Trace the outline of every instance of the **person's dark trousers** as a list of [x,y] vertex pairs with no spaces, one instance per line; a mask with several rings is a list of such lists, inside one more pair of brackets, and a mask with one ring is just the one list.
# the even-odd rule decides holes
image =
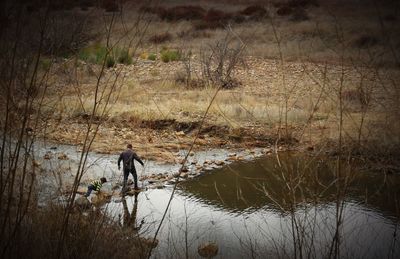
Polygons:
[[88,197],[90,195],[93,190],[95,190],[95,188],[91,183],[88,187],[87,193],[83,196]]
[[135,169],[124,169],[124,174],[123,189],[127,188],[126,187],[129,174],[131,173],[134,179],[134,184],[135,188],[138,188],[137,181],[137,174]]

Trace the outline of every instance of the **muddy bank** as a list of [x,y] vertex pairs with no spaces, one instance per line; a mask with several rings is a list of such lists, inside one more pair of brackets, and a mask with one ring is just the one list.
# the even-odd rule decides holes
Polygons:
[[[133,148],[143,157],[150,160],[171,164],[178,163],[180,158],[176,155],[181,150],[188,150],[194,143],[193,150],[196,152],[210,149],[241,149],[268,148],[276,144],[277,136],[269,129],[263,127],[245,126],[238,128],[231,128],[225,125],[217,125],[210,123],[206,123],[201,126],[200,120],[180,121],[174,119],[156,120],[143,120],[133,117],[125,119],[119,119],[113,118],[105,120],[100,127],[92,146],[91,150],[98,153],[107,154],[117,153],[129,143],[133,144]],[[56,143],[74,145],[78,146],[83,144],[86,130],[86,120],[89,119],[87,114],[80,114],[73,118],[65,119],[61,121],[50,120],[43,128],[46,128],[46,138]],[[277,144],[283,148],[294,147],[298,145],[298,140],[294,139],[281,139]],[[37,134],[39,137],[43,135],[41,130],[37,130]]]

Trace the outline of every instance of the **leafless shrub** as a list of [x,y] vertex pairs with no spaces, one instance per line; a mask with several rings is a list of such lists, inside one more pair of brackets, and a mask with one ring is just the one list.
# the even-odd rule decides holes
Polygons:
[[[243,15],[249,17],[250,20],[258,20],[262,18],[264,18],[268,16],[268,13],[264,6],[258,5],[251,5],[239,12],[239,15]],[[237,17],[238,15],[234,16]],[[237,20],[236,18],[235,21]]]
[[[43,41],[44,49],[48,51],[44,54],[51,54],[59,56],[66,56],[77,51],[87,44],[91,40],[98,36],[90,32],[91,26],[88,17],[84,16],[80,14],[72,13],[66,13],[61,15],[59,14],[55,14],[50,17],[51,20],[50,25],[44,37],[44,43]],[[52,53],[48,52],[51,51]]]
[[203,80],[209,85],[214,86],[221,87],[224,89],[228,89],[236,87],[240,84],[234,77],[234,74],[239,64],[244,64],[242,57],[243,52],[245,47],[243,43],[235,37],[233,37],[231,33],[228,31],[224,39],[215,43],[214,45],[210,45],[208,52],[202,50],[201,57],[201,63]]
[[198,20],[203,18],[205,13],[206,13],[205,9],[199,6],[196,6],[188,5],[186,6],[177,6],[167,9],[161,10],[163,9],[158,9],[157,14],[162,20],[172,21],[183,20]]
[[211,8],[206,13],[201,21],[199,21],[193,25],[196,31],[197,30],[204,30],[208,29],[213,30],[220,28],[224,28],[229,22],[230,21],[234,19],[235,15],[235,14],[225,12],[217,9]]
[[285,6],[281,6],[283,7],[279,7],[276,13],[278,14],[276,15],[283,16],[288,16],[293,13],[293,9],[291,7]]
[[[91,210],[86,210],[87,216],[83,216],[81,211],[75,210],[71,217],[71,227],[68,232],[69,236],[65,243],[66,249],[70,257],[113,257],[117,256],[120,258],[144,257],[150,246],[138,235],[133,235],[125,229],[125,226],[120,227],[114,219],[99,212]],[[16,242],[22,245],[22,249],[16,250],[6,256],[10,258],[19,258],[23,257],[38,258],[56,258],[55,249],[53,248],[57,246],[58,233],[62,224],[63,206],[52,205],[37,211],[30,214],[30,220],[24,221],[22,226],[25,231],[24,234],[19,236]]]
[[187,39],[206,38],[210,38],[212,37],[212,33],[206,31],[190,30],[184,30],[177,33],[177,35],[178,38]]
[[80,2],[79,0],[79,4],[82,10],[82,8],[88,9],[87,8],[95,6],[96,3],[95,0],[81,0]]
[[108,12],[119,11],[118,1],[114,0],[80,0],[76,1],[64,0],[54,0],[49,2],[40,0],[35,0],[33,1],[25,1],[27,4],[27,8],[29,12],[36,11],[40,9],[47,8],[52,11],[61,11],[70,10],[76,7],[80,7],[82,11],[83,10],[88,10],[88,8],[97,6],[103,8]]
[[194,72],[194,67],[192,57],[192,53],[193,52],[189,51],[187,52],[182,54],[182,62],[184,66],[184,70],[182,71],[177,72],[175,76],[175,81],[176,83],[185,85],[185,88],[190,89],[198,88],[202,88],[206,86],[206,84],[203,79],[199,78]]
[[318,7],[319,5],[318,1],[316,0],[292,0],[288,1],[283,2],[283,1],[278,2],[274,2],[274,6],[278,8],[280,7],[284,7],[299,8],[306,8],[311,6]]
[[[96,36],[96,35],[90,32],[91,24],[89,21],[90,16],[73,12],[57,11],[51,11],[42,7],[42,8],[31,12],[29,15],[25,13],[27,25],[23,25],[27,27],[27,28],[23,35],[19,35],[11,33],[4,35],[6,41],[11,41],[16,40],[16,37],[20,37],[20,43],[24,45],[24,51],[34,51],[40,48],[44,55],[65,56],[72,54],[81,48]],[[42,17],[46,16],[46,22],[44,25],[42,20],[35,18],[39,16]],[[16,24],[9,24],[9,26],[16,26]],[[27,7],[26,12],[30,12]],[[9,28],[11,31],[12,27]]]
[[[75,5],[72,1],[58,0],[54,1],[52,1],[48,6],[50,10],[55,11],[67,10],[71,10]],[[48,4],[44,2],[46,1],[37,1],[38,5],[42,7],[46,7],[47,5]]]
[[142,6],[139,10],[144,13],[148,13],[157,15],[161,17],[163,13],[167,12],[166,11],[166,8],[157,6],[158,7],[146,6]]
[[101,4],[101,7],[107,12],[118,12],[120,11],[120,7],[117,0],[103,0]]
[[398,20],[397,16],[393,14],[389,14],[387,15],[386,15],[382,18],[386,21],[393,22]]
[[358,103],[362,105],[367,105],[370,101],[371,97],[370,94],[365,93],[364,90],[365,89],[358,88],[357,89],[351,90],[346,90],[341,93],[343,99],[347,101],[352,102]]
[[293,12],[291,17],[290,20],[296,22],[306,21],[310,19],[309,15],[308,15],[306,10],[303,8],[296,8]]
[[177,84],[181,84],[185,85],[185,88],[190,89],[195,89],[204,88],[205,84],[203,80],[196,78],[192,78],[191,72],[189,72],[185,69],[184,71],[177,72],[175,76],[175,81]]
[[[112,95],[116,93],[116,83],[121,71],[116,71],[104,80],[106,64],[105,59],[96,74],[97,79],[93,96],[94,103],[90,110],[85,109],[78,76],[69,82],[74,82],[77,92],[76,97],[80,102],[82,110],[86,112],[85,121],[85,135],[76,173],[73,180],[73,185],[67,198],[66,206],[61,208],[56,218],[50,212],[44,219],[55,219],[51,238],[45,230],[44,235],[36,235],[35,231],[44,230],[39,224],[43,222],[36,219],[38,207],[36,183],[38,164],[35,159],[34,145],[39,132],[46,132],[46,118],[44,108],[51,110],[53,106],[44,103],[48,88],[53,86],[49,79],[54,75],[51,67],[60,49],[72,51],[76,49],[81,35],[86,29],[84,22],[72,34],[60,35],[61,39],[52,35],[62,28],[66,28],[64,18],[70,16],[57,16],[61,13],[51,11],[51,6],[47,5],[35,11],[34,15],[26,15],[24,1],[8,1],[3,14],[7,17],[7,26],[0,25],[0,53],[2,57],[0,61],[0,86],[2,94],[0,108],[4,116],[0,116],[1,133],[0,158],[0,253],[2,258],[28,257],[32,255],[38,258],[49,257],[86,257],[76,241],[81,237],[90,241],[84,245],[87,254],[91,254],[97,245],[103,246],[103,242],[98,243],[97,234],[105,234],[111,225],[101,217],[93,232],[93,227],[86,228],[79,224],[85,221],[83,216],[74,212],[74,203],[77,189],[87,166],[88,153],[99,128],[106,116]],[[115,46],[110,43],[110,35],[116,15],[112,14],[109,23],[105,21],[107,49],[106,58]],[[42,245],[47,249],[38,251],[34,249]],[[76,76],[76,67],[70,77]],[[29,232],[31,239],[25,236]],[[61,19],[60,26],[57,19]]]
[[372,47],[378,44],[379,42],[378,38],[372,35],[360,35],[353,43],[353,45],[358,48],[367,48]]
[[294,1],[290,1],[281,3],[275,3],[275,7],[277,7],[277,14],[280,16],[288,16],[292,14],[293,15],[292,20],[297,21],[308,20],[308,16],[305,10],[307,8],[311,6],[318,7],[319,5],[317,1],[311,0],[292,0]]
[[37,205],[36,175],[38,169],[35,162],[34,146],[36,135],[39,130],[40,122],[47,120],[46,116],[42,113],[44,96],[48,87],[49,69],[53,62],[51,58],[46,67],[41,69],[40,65],[46,52],[52,53],[56,51],[56,44],[49,44],[50,50],[46,49],[46,43],[52,40],[46,38],[47,32],[52,25],[50,22],[53,14],[50,10],[50,6],[31,15],[24,14],[25,7],[23,3],[8,1],[3,14],[8,18],[6,27],[1,26],[0,41],[0,54],[2,58],[0,62],[0,87],[2,94],[0,98],[1,102],[0,106],[3,116],[0,117],[1,132],[0,155],[0,231],[0,249],[1,257],[7,256],[19,246],[18,238],[24,230],[23,224],[32,210]]
[[194,23],[193,28],[194,26],[194,29],[199,31],[204,30],[214,30],[224,28],[224,24],[220,23],[222,22],[216,21],[212,22],[200,21],[201,22]]
[[232,18],[232,14],[228,13],[225,12],[217,9],[212,8],[208,10],[203,19],[206,22],[224,22]]
[[172,35],[170,33],[166,32],[165,33],[157,34],[150,37],[149,40],[151,43],[158,44],[164,43],[171,40],[172,39]]

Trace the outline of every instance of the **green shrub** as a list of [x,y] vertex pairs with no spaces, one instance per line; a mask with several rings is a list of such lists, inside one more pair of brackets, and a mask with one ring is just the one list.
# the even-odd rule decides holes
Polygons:
[[88,52],[86,48],[81,49],[78,53],[78,59],[85,61],[87,61],[89,58],[90,53]]
[[132,64],[132,58],[128,50],[124,50],[116,47],[112,49],[111,53],[108,53],[107,47],[98,43],[93,45],[86,47],[80,50],[78,54],[78,58],[89,63],[102,65],[106,57],[106,67],[113,67],[116,62],[123,64],[128,65]]
[[124,50],[120,51],[117,50],[117,52],[119,52],[117,60],[118,60],[118,63],[128,65],[132,64],[132,58],[129,54],[128,50]]
[[168,50],[166,49],[161,51],[161,60],[164,62],[176,61],[181,59],[181,57],[180,53],[176,50]]
[[110,56],[107,56],[106,63],[107,64],[105,64],[107,68],[110,68],[115,66],[115,60],[113,56],[112,55],[108,55]]
[[155,61],[157,57],[158,56],[154,53],[150,53],[147,58],[149,60]]
[[44,57],[43,57],[41,58],[40,58],[39,62],[39,66],[42,70],[46,71],[49,70],[52,64],[52,60],[48,58]]
[[78,54],[78,58],[84,61],[91,63],[98,64],[102,64],[105,57],[107,53],[107,49],[106,47],[99,44],[95,44],[84,48],[80,50]]
[[96,48],[95,51],[94,56],[96,65],[97,64],[102,64],[107,55],[107,51],[108,52],[106,47],[104,46],[100,46]]

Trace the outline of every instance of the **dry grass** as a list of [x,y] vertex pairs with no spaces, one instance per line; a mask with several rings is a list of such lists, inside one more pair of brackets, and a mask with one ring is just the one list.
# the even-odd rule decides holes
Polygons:
[[[117,219],[113,219],[105,215],[98,211],[88,211],[86,216],[77,209],[72,213],[66,241],[65,239],[63,258],[87,258],[91,257],[104,258],[118,257],[121,258],[144,257],[148,250],[149,246],[148,241],[137,234],[135,234],[119,225]],[[57,258],[57,244],[62,223],[63,208],[56,205],[50,205],[43,209],[37,209],[30,212],[25,221],[21,224],[20,235],[14,238],[14,242],[6,253],[4,258],[20,258],[24,257],[35,258]]]
[[[397,20],[389,19],[384,21],[388,34],[384,40],[381,35],[383,28],[377,19],[371,19],[376,13],[372,7],[363,9],[357,8],[350,12],[337,5],[327,4],[320,7],[307,7],[306,12],[310,19],[303,21],[293,21],[292,17],[282,17],[275,14],[277,6],[265,6],[270,16],[259,21],[254,20],[231,24],[234,33],[246,44],[247,68],[241,68],[236,77],[243,84],[235,90],[225,90],[219,93],[207,118],[207,123],[218,125],[227,125],[232,129],[248,126],[261,129],[270,133],[287,126],[294,130],[295,137],[314,143],[321,139],[335,139],[338,135],[340,115],[339,102],[341,97],[343,102],[344,116],[343,128],[347,139],[358,139],[361,131],[362,139],[378,138],[381,130],[390,128],[396,117],[387,115],[388,97],[398,94],[391,85],[399,78],[389,43],[393,46],[400,44],[399,36],[394,33],[400,26]],[[122,89],[113,100],[108,119],[119,122],[129,117],[137,120],[154,121],[168,119],[187,122],[200,120],[210,101],[215,89],[186,89],[184,85],[175,82],[177,74],[184,70],[183,64],[179,62],[164,64],[158,60],[153,63],[139,62],[127,67],[125,81],[121,81]],[[191,50],[194,64],[193,79],[201,78],[199,66],[200,51],[226,35],[223,28],[209,29],[200,32],[192,30],[197,24],[189,20],[164,21],[149,13],[145,19],[154,19],[149,25],[145,43],[155,35],[169,35],[168,40],[162,43],[142,45],[139,53],[155,53],[159,59],[161,49],[177,49],[184,53]],[[79,81],[87,83],[79,89],[84,98],[83,107],[79,105],[74,88],[66,86],[62,91],[66,94],[57,105],[56,110],[66,118],[72,118],[85,113],[92,104],[91,94],[94,77],[89,78],[84,70]],[[227,9],[222,9],[223,4],[202,4],[204,9],[224,10],[227,14],[245,10],[248,5],[232,5]],[[364,97],[359,95],[359,86],[362,82],[368,89],[373,89],[371,101],[368,105],[366,114],[362,114],[365,104]],[[115,42],[123,28],[118,22],[115,27],[116,32],[112,37]],[[123,14],[127,17],[136,16],[136,9],[129,9]],[[285,65],[282,70],[280,62],[276,60],[282,52]],[[164,5],[169,8],[182,4],[178,1]],[[328,63],[326,79],[323,78],[324,63]],[[392,139],[393,131],[387,131],[385,138]],[[48,103],[57,103],[53,98],[47,98]],[[343,71],[340,65],[342,58],[345,63]],[[343,87],[341,95],[338,93],[341,83]],[[279,49],[276,37],[280,39]],[[384,8],[381,12],[390,12]],[[322,87],[324,79],[326,86]],[[363,124],[360,132],[361,120]]]
[[[328,68],[328,86],[323,91],[318,84],[324,80],[321,72],[322,66],[310,64],[289,63],[285,69],[285,87],[281,80],[279,68],[275,62],[267,62],[259,60],[252,60],[248,63],[250,70],[242,69],[238,72],[238,78],[243,84],[239,89],[225,90],[219,93],[210,111],[209,122],[221,125],[228,125],[234,128],[251,124],[274,125],[281,123],[286,109],[288,122],[293,126],[306,125],[311,115],[319,124],[323,121],[337,121],[338,107],[338,96],[335,88],[340,84],[341,69],[334,66]],[[127,69],[130,76],[134,75],[134,79],[126,78],[120,91],[112,100],[112,105],[109,111],[109,119],[114,118],[134,117],[145,120],[176,119],[180,121],[189,121],[198,120],[205,110],[211,99],[215,89],[195,89],[187,90],[184,85],[176,84],[174,75],[182,65],[179,61],[172,64],[165,64],[159,61],[144,67],[139,64]],[[80,104],[80,101],[75,97],[77,93],[73,87],[63,87],[65,95],[57,105],[57,110],[65,117],[74,118],[87,112],[93,104],[92,93],[93,84],[84,84],[79,91],[82,96],[83,108]],[[345,72],[346,76],[342,95],[346,110],[350,114],[360,112],[361,99],[355,87],[360,83],[361,78],[354,68],[346,67]],[[363,84],[372,88],[377,84],[377,78],[363,78]],[[317,105],[317,100],[322,90],[322,98]],[[50,97],[47,101],[52,104],[56,101]],[[198,69],[194,63],[194,70]]]
[[[147,83],[143,85],[135,82],[128,82],[121,89],[121,91],[116,99],[112,101],[114,103],[109,112],[111,118],[135,117],[147,120],[172,119],[184,120],[192,120],[201,115],[205,110],[211,99],[215,89],[207,89],[185,90],[183,86],[177,85],[172,81],[167,80]],[[265,87],[266,92],[258,92],[238,90],[225,90],[218,95],[212,107],[210,114],[210,119],[213,123],[222,124],[229,124],[233,127],[244,125],[252,122],[256,122],[264,124],[272,124],[277,123],[282,115],[283,106],[279,104],[283,94],[279,90],[279,82],[276,81]],[[80,106],[80,101],[74,97],[74,93],[70,93],[72,96],[65,96],[58,105],[58,109],[63,112],[64,116],[76,117],[88,111],[93,104],[93,100],[90,97],[90,85],[86,85],[85,90],[87,94],[83,94],[83,107]],[[306,105],[302,105],[297,97],[291,97],[289,111],[288,110],[290,122],[296,124],[305,122],[310,108]],[[323,111],[329,112],[332,108],[319,108]],[[182,114],[188,114],[188,116],[182,116]],[[306,90],[302,88],[300,92]]]
[[[288,60],[311,59],[317,62],[327,60],[334,61],[340,58],[338,54],[343,50],[347,60],[360,60],[364,62],[369,61],[372,56],[380,55],[379,65],[387,65],[391,67],[394,63],[390,51],[382,36],[383,31],[395,49],[400,43],[400,38],[396,32],[400,29],[400,24],[397,20],[383,19],[392,13],[390,9],[383,6],[379,13],[372,5],[362,9],[349,3],[353,11],[349,13],[344,7],[322,2],[320,7],[316,7],[312,4],[307,5],[307,9],[300,9],[294,12],[293,16],[283,17],[274,14],[278,7],[265,5],[271,17],[256,21],[251,20],[241,23],[229,22],[234,30],[244,41],[247,45],[248,54],[252,56],[275,58],[279,57],[279,52],[276,47],[276,42],[271,21],[273,23],[281,40],[281,45],[284,56]],[[234,17],[241,13],[253,11],[254,6],[248,5],[234,5],[224,6],[220,3],[209,3],[200,5],[205,11],[204,21],[193,21],[179,20],[172,23],[156,19],[149,29],[149,35],[155,35],[167,32],[174,36],[194,28],[208,30],[211,34],[211,38],[198,37],[186,38],[177,37],[168,43],[169,47],[197,50],[202,46],[206,45],[216,39],[220,38],[223,33],[226,18]],[[179,6],[180,2],[169,2],[162,5],[167,7]],[[375,39],[367,41],[375,44],[366,44],[364,39]],[[382,17],[384,29],[379,21],[380,16]],[[339,36],[344,38],[343,42],[338,41]],[[259,6],[259,10],[263,10],[264,6]],[[133,11],[128,15],[135,15]],[[152,45],[145,48],[152,48]]]

